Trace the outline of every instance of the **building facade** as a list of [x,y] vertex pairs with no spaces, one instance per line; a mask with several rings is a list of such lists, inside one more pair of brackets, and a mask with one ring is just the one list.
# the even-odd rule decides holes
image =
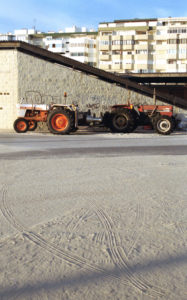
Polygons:
[[72,58],[81,62],[86,63],[92,66],[97,67],[97,33],[92,30],[88,31],[86,27],[79,28],[75,26],[65,29],[65,32],[61,31],[57,32],[52,32],[52,31],[45,33],[37,31],[34,29],[27,29],[15,30],[14,33],[0,34],[0,41],[21,41],[29,43],[46,49],[53,52]]
[[170,18],[164,18],[121,20],[117,20],[113,22],[108,22],[100,23],[97,33],[84,27],[80,28],[74,26],[70,28],[66,28],[65,31],[41,33],[33,29],[29,29],[15,30],[14,34],[9,33],[5,34],[0,34],[0,40],[12,41],[20,40],[45,48],[51,51],[74,59],[90,65],[110,72],[123,73],[136,73],[179,72],[187,72],[187,17],[177,18]]
[[112,72],[124,73],[128,72],[141,73],[166,72],[187,72],[187,17],[183,18],[170,18],[148,19],[119,20],[112,22],[99,24],[98,37],[98,67],[104,70]]
[[74,35],[72,34],[65,35],[61,34],[57,37],[53,36],[54,35],[49,35],[44,38],[43,39],[44,48],[45,48],[55,53],[58,53],[65,56],[79,61],[83,63],[86,63],[92,66],[97,66],[97,51],[96,47],[97,41],[97,34],[92,34],[91,32],[90,36],[88,33],[82,34],[79,33]]

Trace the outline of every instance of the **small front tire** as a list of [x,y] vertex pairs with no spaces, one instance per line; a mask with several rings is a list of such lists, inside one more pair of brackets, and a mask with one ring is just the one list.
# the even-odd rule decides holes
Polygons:
[[24,133],[28,130],[29,126],[28,121],[26,119],[22,118],[17,118],[19,119],[16,119],[13,125],[14,129],[17,133]]
[[162,115],[157,118],[156,119],[154,122],[154,128],[157,133],[164,135],[169,135],[172,131],[173,133],[174,127],[174,123],[171,117],[167,116],[164,116]]

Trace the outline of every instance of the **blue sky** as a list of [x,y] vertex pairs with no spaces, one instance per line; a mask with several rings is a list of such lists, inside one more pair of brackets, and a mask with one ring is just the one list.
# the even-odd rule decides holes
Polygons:
[[187,0],[181,0],[176,1],[168,0],[91,0],[15,0],[0,0],[0,33],[11,32],[15,29],[28,28],[33,28],[34,25],[38,31],[47,31],[51,30],[55,31],[62,30],[66,27],[76,25],[80,27],[84,26],[97,29],[99,22],[110,21],[118,19],[143,18],[162,17],[180,17],[187,16]]

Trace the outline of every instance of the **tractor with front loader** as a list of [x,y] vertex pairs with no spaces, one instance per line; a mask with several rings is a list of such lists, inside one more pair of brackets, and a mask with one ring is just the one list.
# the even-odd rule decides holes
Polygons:
[[111,110],[106,112],[99,117],[92,116],[90,112],[80,113],[78,107],[72,104],[71,105],[55,104],[17,104],[19,117],[14,121],[14,128],[16,132],[21,133],[28,131],[34,131],[37,127],[38,122],[46,122],[50,132],[54,134],[68,134],[77,130],[79,125],[98,124],[98,123],[104,127],[110,129],[111,132],[120,133],[132,133],[139,125],[144,127],[148,126],[154,129],[158,133],[164,135],[168,135],[173,132],[176,126],[176,121],[173,112],[173,107],[170,105],[139,105],[135,106],[130,104],[115,105],[111,107]]

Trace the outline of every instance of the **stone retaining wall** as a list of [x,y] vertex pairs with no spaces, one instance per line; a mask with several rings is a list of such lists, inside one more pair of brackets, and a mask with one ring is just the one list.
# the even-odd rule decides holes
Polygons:
[[93,76],[88,75],[64,66],[52,63],[43,59],[37,58],[31,55],[23,53],[15,49],[16,50],[1,50],[0,53],[0,129],[11,129],[14,121],[17,116],[16,104],[22,100],[25,103],[51,103],[65,103],[64,92],[66,92],[68,96],[66,100],[69,103],[74,103],[79,105],[81,111],[86,111],[89,109],[98,116],[102,112],[107,111],[112,104],[123,104],[127,102],[127,100],[134,104],[153,103],[152,99],[134,92],[130,92],[126,89],[103,81]]

